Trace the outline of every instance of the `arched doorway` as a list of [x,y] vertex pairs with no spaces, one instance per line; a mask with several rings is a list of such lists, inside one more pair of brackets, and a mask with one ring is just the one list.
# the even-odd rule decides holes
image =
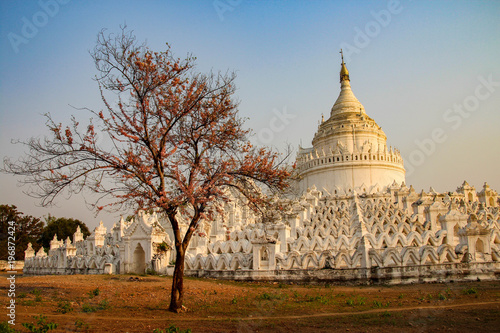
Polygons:
[[476,252],[482,252],[480,253],[484,252],[484,244],[482,240],[478,239],[476,242]]
[[133,258],[133,273],[138,274],[144,274],[145,272],[146,267],[145,258],[145,252],[140,243],[138,243],[134,251]]

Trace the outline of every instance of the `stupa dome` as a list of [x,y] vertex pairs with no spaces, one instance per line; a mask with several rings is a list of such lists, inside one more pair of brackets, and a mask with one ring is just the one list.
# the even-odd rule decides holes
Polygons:
[[395,184],[402,184],[405,180],[405,172],[401,155],[396,149],[388,148],[386,135],[378,124],[366,114],[364,107],[354,94],[351,88],[349,72],[342,58],[340,74],[341,91],[331,110],[329,119],[321,121],[312,141],[313,148],[300,148],[297,157],[297,168],[299,173],[300,187],[304,191],[313,186],[319,189],[329,192],[339,190],[367,190],[375,187],[380,189]]

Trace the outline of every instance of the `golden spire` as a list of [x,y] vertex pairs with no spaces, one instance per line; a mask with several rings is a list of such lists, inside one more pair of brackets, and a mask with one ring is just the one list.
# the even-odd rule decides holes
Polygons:
[[343,52],[341,48],[340,54],[341,52],[341,59],[342,59],[340,75],[340,82],[345,81],[345,80],[350,81],[349,77],[349,73],[344,62],[343,56]]

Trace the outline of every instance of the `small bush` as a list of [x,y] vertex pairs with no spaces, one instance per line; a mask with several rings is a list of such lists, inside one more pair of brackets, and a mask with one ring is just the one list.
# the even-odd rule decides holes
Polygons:
[[79,319],[78,318],[75,322],[75,326],[79,332],[80,330],[84,331],[88,331],[90,329],[90,325],[87,323],[86,323]]
[[316,302],[316,301],[322,304],[326,304],[328,303],[328,299],[326,297],[322,296],[308,296],[308,301],[311,302]]
[[375,300],[374,302],[373,300],[373,307],[376,308],[381,308],[383,306],[381,302]]
[[84,303],[81,308],[82,312],[89,313],[95,312],[98,311],[97,307],[88,303]]
[[101,293],[100,292],[99,288],[96,288],[96,289],[89,291],[88,296],[89,294],[90,298],[92,298],[97,296]]
[[24,298],[28,295],[27,294],[23,292],[24,293],[19,293],[17,296],[17,298]]
[[438,299],[441,300],[445,300],[448,298],[446,296],[440,293],[438,295]]
[[34,325],[36,324],[30,323],[23,323],[21,324],[31,332],[36,333],[44,333],[57,328],[58,326],[57,324],[52,322],[48,323],[46,321],[47,317],[42,315],[38,315],[40,316],[34,316],[34,319],[38,320],[37,321],[37,326]]
[[73,309],[70,302],[66,301],[60,301],[58,304],[57,310],[56,311],[63,314],[73,311]]
[[477,294],[477,290],[473,287],[466,289],[463,291],[464,294],[469,295],[473,294]]
[[16,333],[17,331],[11,327],[11,325],[7,322],[0,322],[0,332],[11,333]]
[[83,304],[81,310],[82,312],[89,313],[96,312],[100,310],[105,310],[110,308],[111,307],[108,300],[106,299],[104,300],[103,300],[96,305],[88,303]]
[[366,300],[366,298],[364,297],[357,297],[357,299],[355,299],[354,297],[346,300],[346,304],[349,306],[360,305],[364,305]]
[[172,323],[172,325],[164,330],[156,329],[153,330],[153,333],[191,333],[191,329],[182,330],[174,325]]
[[106,299],[102,300],[99,304],[98,309],[101,310],[105,310],[110,308],[111,307],[108,300]]

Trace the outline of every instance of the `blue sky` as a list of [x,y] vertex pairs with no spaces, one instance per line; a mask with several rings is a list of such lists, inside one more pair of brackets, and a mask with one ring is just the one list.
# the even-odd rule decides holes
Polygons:
[[[65,122],[73,115],[85,121],[87,114],[71,107],[102,108],[96,85],[92,78],[97,73],[88,52],[94,47],[97,33],[104,27],[115,33],[124,22],[154,50],[163,50],[167,41],[177,56],[183,57],[190,53],[197,57],[199,71],[236,70],[241,116],[248,118],[246,125],[254,130],[256,142],[282,148],[285,144],[309,146],[322,114],[326,117],[339,92],[340,47],[344,48],[353,90],[367,112],[385,131],[389,144],[400,149],[407,167],[407,182],[419,190],[432,186],[439,191],[453,191],[465,180],[480,189],[486,180],[494,189],[500,190],[500,61],[500,2],[496,1],[252,1],[244,0],[186,1],[109,1],[43,0],[39,1],[0,1],[0,156],[19,157],[23,149],[9,143],[13,140],[46,135],[42,114],[49,112],[59,121]],[[59,198],[56,208],[39,208],[36,201],[24,195],[12,176],[0,175],[1,188],[0,203],[16,205],[23,212],[40,217],[47,214],[79,218],[93,228],[101,218],[109,228],[116,220],[116,215],[101,214],[97,217],[85,207],[83,197]],[[267,131],[277,116],[280,127],[269,136]]]

